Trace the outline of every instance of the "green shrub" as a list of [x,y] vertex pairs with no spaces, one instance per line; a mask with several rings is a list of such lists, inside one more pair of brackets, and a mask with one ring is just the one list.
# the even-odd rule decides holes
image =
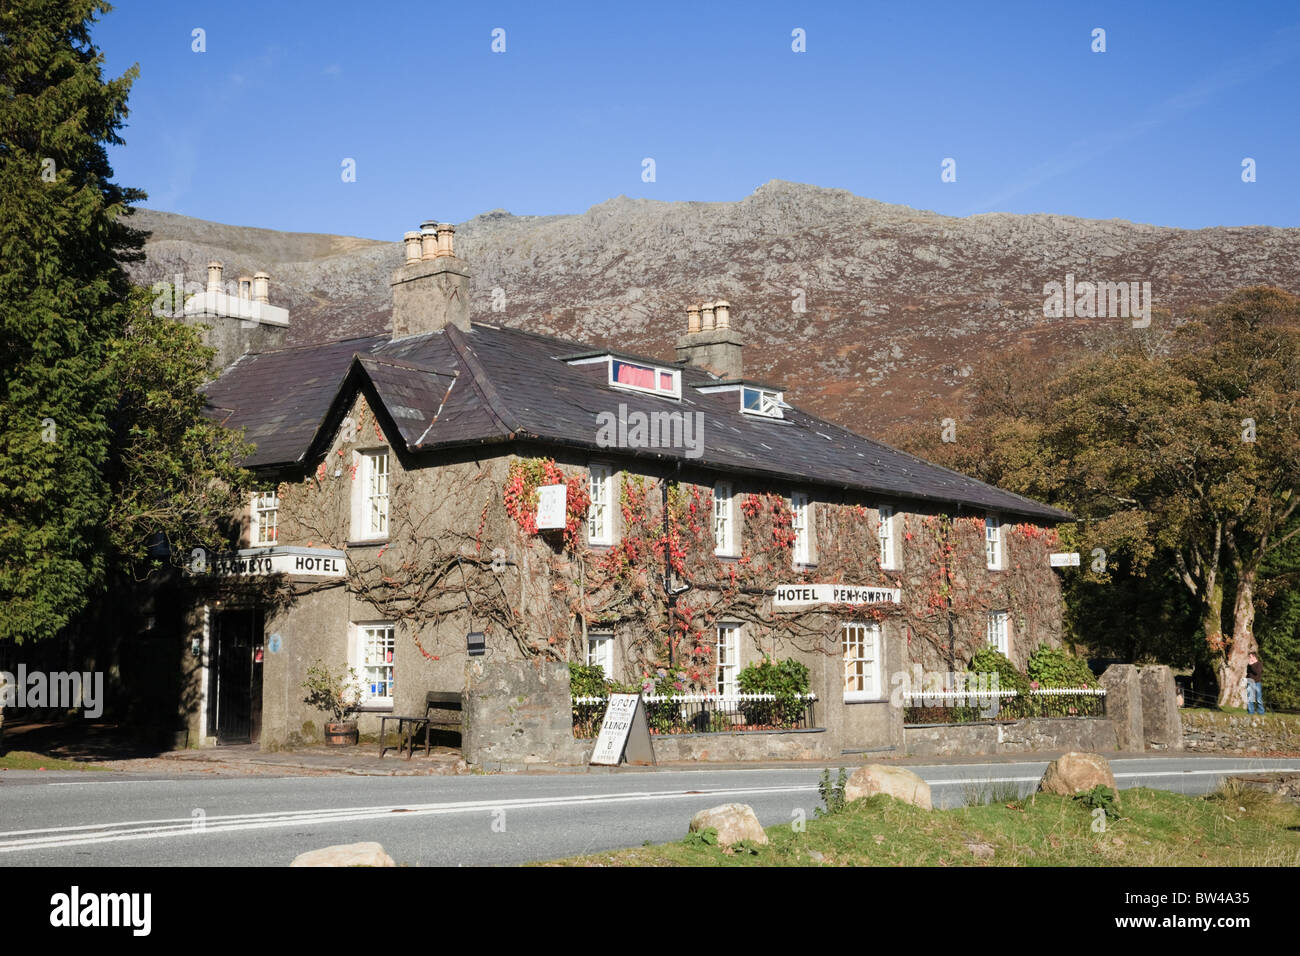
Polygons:
[[1119,819],[1120,815],[1117,803],[1118,796],[1116,792],[1109,787],[1099,784],[1088,791],[1074,794],[1073,800],[1080,802],[1091,810],[1099,808],[1103,810],[1106,817],[1112,819]]
[[802,696],[810,691],[810,668],[795,659],[788,659],[778,662],[765,656],[759,663],[749,665],[740,671],[737,680],[741,692],[749,694],[771,694],[777,698],[773,701],[749,701],[742,705],[747,725],[786,726],[798,723],[806,706]]
[[600,697],[607,696],[610,691],[611,682],[606,679],[603,669],[597,665],[589,665],[569,663],[571,693],[573,697]]
[[1027,673],[1030,680],[1035,681],[1043,688],[1095,688],[1099,685],[1084,659],[1072,655],[1064,650],[1042,645],[1030,656],[1027,667]]
[[815,808],[814,816],[818,818],[835,814],[841,812],[846,804],[844,791],[848,780],[848,773],[846,768],[840,767],[838,773],[838,780],[832,785],[829,769],[824,769],[818,788],[824,807]]
[[1031,689],[1029,679],[1017,669],[1010,660],[994,648],[990,646],[982,648],[973,655],[968,670],[978,674],[998,674],[998,690],[1014,690],[1022,696],[1027,695]]

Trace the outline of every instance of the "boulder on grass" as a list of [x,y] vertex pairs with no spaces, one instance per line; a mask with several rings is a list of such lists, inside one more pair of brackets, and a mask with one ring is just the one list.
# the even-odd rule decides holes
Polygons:
[[761,845],[767,844],[769,840],[751,807],[743,804],[731,803],[700,811],[691,820],[688,828],[689,832],[698,832],[710,827],[717,831],[719,846],[727,846],[746,840]]
[[918,807],[928,810],[932,809],[930,786],[918,775],[904,768],[873,764],[858,768],[850,777],[845,785],[844,796],[846,803],[878,794],[884,794]]
[[1091,753],[1069,752],[1052,761],[1046,769],[1038,787],[1039,792],[1069,796],[1079,792],[1088,791],[1099,785],[1110,787],[1118,796],[1118,787],[1107,760],[1100,755]]
[[347,867],[352,866],[375,867],[394,867],[395,863],[378,842],[360,842],[346,845],[337,845],[303,853],[294,858],[290,867]]

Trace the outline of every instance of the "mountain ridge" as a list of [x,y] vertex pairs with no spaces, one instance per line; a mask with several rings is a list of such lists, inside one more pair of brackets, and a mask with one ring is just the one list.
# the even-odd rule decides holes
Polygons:
[[[746,337],[746,374],[788,384],[791,400],[822,416],[859,428],[880,430],[940,404],[959,412],[965,385],[984,356],[1021,347],[1044,359],[1081,343],[1100,326],[1128,327],[1126,319],[1050,319],[1043,316],[1043,285],[1071,273],[1081,282],[1150,281],[1155,305],[1176,317],[1245,285],[1268,284],[1300,292],[1300,229],[1268,226],[1221,226],[1192,230],[1112,219],[1094,220],[1048,213],[989,213],[957,218],[855,195],[847,190],[772,180],[738,201],[671,201],[615,196],[580,213],[531,216],[490,209],[457,226],[456,249],[472,268],[471,309],[473,319],[670,358],[689,302],[726,297],[735,324]],[[127,265],[134,280],[148,285],[182,272],[188,281],[205,281],[208,260],[223,260],[227,279],[261,270],[271,273],[271,302],[291,310],[286,344],[334,340],[386,330],[391,306],[388,276],[403,260],[401,242],[223,224],[139,208],[132,225],[152,232],[143,261]]]

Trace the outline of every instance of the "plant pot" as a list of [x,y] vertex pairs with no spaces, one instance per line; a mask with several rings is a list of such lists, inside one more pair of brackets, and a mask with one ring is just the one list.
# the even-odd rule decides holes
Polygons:
[[327,746],[354,746],[358,744],[359,734],[357,725],[355,721],[335,723],[327,722],[324,727],[324,739]]

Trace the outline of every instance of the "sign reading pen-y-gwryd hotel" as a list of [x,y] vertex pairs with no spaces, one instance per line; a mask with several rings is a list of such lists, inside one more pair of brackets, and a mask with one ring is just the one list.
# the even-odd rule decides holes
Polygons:
[[798,608],[816,604],[860,605],[882,603],[901,603],[900,588],[871,587],[836,584],[800,584],[776,586],[773,600],[773,608],[778,610]]
[[324,578],[341,578],[346,576],[346,557],[343,551],[335,549],[292,547],[277,548],[247,549],[230,554],[211,555],[206,562],[206,568],[191,566],[191,573],[207,573],[221,577],[260,577],[280,574]]

